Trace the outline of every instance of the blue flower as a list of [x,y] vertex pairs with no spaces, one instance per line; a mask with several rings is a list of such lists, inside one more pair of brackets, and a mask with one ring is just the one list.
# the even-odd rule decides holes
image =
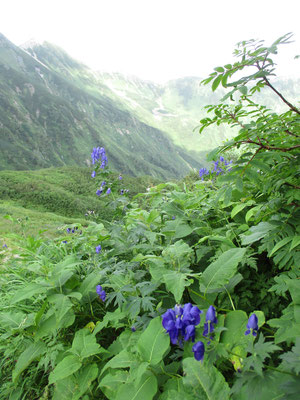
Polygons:
[[136,332],[136,328],[133,326],[132,325],[131,330],[132,332]]
[[259,328],[258,325],[258,319],[256,315],[257,314],[253,314],[249,317],[247,325],[247,329],[245,333],[245,335],[249,335],[250,333],[251,332],[253,336],[257,336],[257,332]]
[[72,232],[71,231],[71,228],[67,228],[66,231],[68,233]]
[[96,288],[96,292],[101,300],[104,302],[106,298],[106,292],[103,290],[101,285],[97,285]]
[[182,339],[187,342],[190,338],[193,342],[195,339],[195,326],[200,323],[200,314],[203,312],[197,308],[190,303],[186,303],[182,308],[180,305],[176,305],[173,309],[168,309],[162,316],[162,324],[165,329],[169,335],[172,344],[182,343]]
[[220,162],[224,162],[225,160],[223,156],[220,156],[220,160],[219,158]]
[[99,254],[102,248],[101,245],[97,245],[99,246],[96,246],[95,250],[97,254]]
[[197,361],[201,361],[202,362],[204,357],[205,349],[204,343],[202,341],[198,341],[193,345],[192,350],[194,352],[194,356]]
[[124,190],[122,189],[121,188],[120,194],[123,195],[124,194]]
[[[207,311],[206,316],[206,323],[205,321],[204,327],[203,336],[207,337],[209,332],[211,334],[214,330],[214,324],[217,324],[218,321],[216,317],[216,311],[214,307],[212,306],[210,306]],[[210,338],[212,338],[211,336]]]
[[202,180],[205,178],[202,178],[206,175],[208,175],[210,173],[209,170],[208,170],[205,168],[201,168],[199,171],[199,175]]
[[96,171],[93,171],[91,175],[91,176],[93,179],[96,175]]
[[103,190],[101,187],[100,190],[99,188],[96,192],[96,195],[99,196],[102,194]]
[[66,239],[65,241],[62,241],[62,243],[66,244],[67,243]]
[[9,247],[5,244],[3,244],[2,248],[7,248]]
[[111,188],[108,188],[106,192],[106,194],[110,194],[111,192]]
[[122,180],[123,178],[120,174],[118,178],[120,180]]

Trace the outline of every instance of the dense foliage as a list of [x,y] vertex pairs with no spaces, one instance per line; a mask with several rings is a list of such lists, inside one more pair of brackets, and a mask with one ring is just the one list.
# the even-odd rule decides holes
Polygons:
[[[37,237],[22,243],[23,252],[1,270],[2,297],[1,302],[1,399],[49,398],[58,399],[164,400],[191,399],[235,400],[298,399],[300,383],[300,313],[299,198],[299,184],[297,180],[300,110],[275,89],[270,80],[275,70],[271,56],[279,46],[290,39],[288,34],[269,47],[254,41],[240,43],[236,53],[238,60],[235,64],[217,68],[204,83],[212,82],[213,91],[220,84],[231,90],[225,98],[233,100],[207,107],[212,116],[201,120],[202,129],[209,125],[225,123],[239,126],[239,135],[211,154],[214,164],[210,172],[202,169],[196,180],[189,177],[185,184],[162,183],[129,201],[121,175],[109,180],[103,149],[93,149],[94,171],[90,171],[97,186],[99,198],[113,204],[116,218],[110,222],[92,222],[85,230],[80,225],[67,227],[64,240],[44,241]],[[287,111],[279,115],[253,101],[252,93],[267,88],[276,92],[280,101],[286,103]],[[226,158],[226,151],[239,147],[242,155],[231,163]],[[250,68],[251,74],[233,81],[233,74]]]

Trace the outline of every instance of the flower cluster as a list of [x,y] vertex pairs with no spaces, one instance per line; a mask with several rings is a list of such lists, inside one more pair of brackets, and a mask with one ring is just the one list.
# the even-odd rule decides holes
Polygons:
[[[96,191],[97,196],[99,196],[103,193],[105,185],[106,185],[106,181],[103,181],[101,184],[100,188]],[[109,187],[106,192],[108,194],[112,193],[111,192],[111,190]]]
[[194,306],[190,303],[186,303],[182,308],[180,305],[176,305],[173,309],[168,309],[162,316],[162,324],[165,329],[169,335],[172,344],[182,344],[182,339],[187,342],[190,338],[194,343],[195,339],[195,326],[200,323],[200,316],[203,312],[198,307]]
[[103,168],[107,165],[107,157],[105,151],[106,150],[102,147],[94,147],[92,153],[91,152],[92,163],[95,164],[98,160],[99,162],[101,157],[101,163],[100,168],[104,169]]
[[[162,316],[162,324],[169,336],[172,344],[177,344],[182,345],[184,341],[190,341],[195,342],[195,328],[200,322],[200,314],[204,313],[197,306],[193,306],[190,302],[181,307],[180,305],[176,305],[173,309],[168,309]],[[203,336],[206,337],[214,331],[214,324],[217,324],[216,311],[214,307],[210,306],[207,311],[204,327]],[[194,356],[197,361],[203,361],[205,349],[204,343],[202,341],[198,341],[193,345],[192,350],[194,352]],[[209,339],[213,339],[211,335]]]
[[78,228],[79,227],[75,227],[73,228],[67,228],[66,231],[68,233],[75,233],[76,230],[77,232]]
[[96,253],[99,254],[102,248],[101,245],[97,245],[95,249]]
[[230,167],[229,169],[227,168],[231,163],[232,165],[232,161],[225,161],[224,157],[220,156],[219,160],[215,161],[214,164],[213,168],[210,170],[209,170],[205,168],[201,168],[199,171],[199,175],[202,181],[203,179],[204,181],[204,176],[209,175],[214,175],[214,173],[217,177],[220,174],[222,174],[231,169]]
[[97,285],[96,288],[96,292],[101,300],[104,302],[106,298],[106,293],[103,289],[101,285]]
[[258,323],[258,319],[256,315],[257,314],[253,314],[249,317],[247,325],[247,329],[245,333],[245,335],[249,335],[250,333],[250,331],[255,338],[257,336],[258,328],[259,330]]

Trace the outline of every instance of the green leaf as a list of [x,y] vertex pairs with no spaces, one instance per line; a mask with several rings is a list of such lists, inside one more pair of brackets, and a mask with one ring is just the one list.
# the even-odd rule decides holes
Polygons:
[[224,68],[222,67],[218,67],[214,68],[214,70],[220,73],[223,73],[224,72]]
[[164,329],[162,325],[161,318],[157,317],[151,321],[146,329],[142,334],[137,344],[138,350],[143,360],[147,362],[152,365],[158,364],[162,359],[169,347],[169,338]]
[[37,283],[30,283],[23,288],[17,291],[11,301],[11,305],[26,299],[31,298],[36,295],[39,294],[46,292],[50,285],[46,286],[45,284]]
[[203,361],[203,363],[189,357],[183,360],[183,368],[185,376],[183,378],[184,385],[193,390],[196,399],[211,400],[229,400],[229,395],[230,389],[223,376],[213,365],[209,365]]
[[116,396],[115,400],[152,400],[157,391],[157,380],[155,376],[150,372],[146,372],[142,377],[138,384],[130,383],[122,385]]
[[166,285],[167,290],[171,292],[174,295],[176,303],[180,303],[185,287],[189,286],[191,283],[187,278],[186,274],[181,273],[176,271],[169,271],[163,275],[163,279]]
[[276,251],[277,251],[282,247],[292,240],[292,237],[286,237],[276,244],[269,255],[270,258]]
[[228,284],[230,279],[235,275],[237,271],[237,267],[239,263],[243,258],[245,254],[246,250],[245,248],[233,248],[235,249],[230,249],[225,252],[214,262],[207,267],[203,273],[200,279],[200,290],[203,292],[210,292],[223,287],[224,285]]
[[237,89],[242,93],[240,94],[247,95],[248,90],[246,86],[241,86]]
[[250,201],[246,203],[241,203],[237,205],[232,209],[231,214],[231,218],[234,218],[235,214],[236,215],[244,209],[244,208],[249,206],[253,204],[255,202]]
[[118,371],[113,371],[104,376],[104,378],[100,380],[99,386],[102,391],[108,399],[114,400],[116,398],[116,394],[121,385],[125,383],[128,379],[129,373],[126,371],[116,370]]
[[290,247],[289,251],[291,251],[300,244],[300,236],[294,236]]
[[107,362],[102,370],[100,375],[102,375],[106,369],[111,368],[127,368],[131,366],[135,361],[136,360],[133,354],[129,353],[127,350],[123,350],[109,361]]
[[81,362],[78,356],[72,355],[65,357],[62,361],[57,364],[54,370],[50,373],[49,378],[49,384],[51,384],[59,380],[66,378],[71,375],[78,370],[81,366]]
[[275,228],[274,225],[271,224],[267,222],[260,222],[259,224],[250,228],[249,231],[252,233],[249,235],[240,235],[242,239],[242,245],[246,245],[251,244],[265,237],[267,233]]
[[80,370],[77,377],[76,376],[76,381],[79,387],[79,388],[77,395],[79,399],[89,388],[92,382],[93,381],[97,378],[98,372],[98,368],[95,362],[92,364],[87,365],[81,369]]
[[215,91],[219,85],[222,79],[223,75],[222,74],[218,76],[217,75],[217,79],[216,77],[212,84],[212,91]]
[[250,220],[252,216],[256,215],[258,212],[262,207],[262,205],[258,205],[254,207],[247,212],[245,218],[246,224]]
[[96,339],[95,335],[91,334],[89,330],[87,329],[82,329],[78,331],[77,331],[75,335],[75,337],[72,344],[72,348],[70,351],[75,354],[81,359],[86,358],[92,355],[98,354],[101,350],[99,344],[96,343]]
[[27,368],[32,361],[38,358],[45,352],[47,348],[45,344],[42,342],[38,342],[31,344],[20,356],[14,369],[12,375],[12,379],[14,383],[18,378],[21,373]]

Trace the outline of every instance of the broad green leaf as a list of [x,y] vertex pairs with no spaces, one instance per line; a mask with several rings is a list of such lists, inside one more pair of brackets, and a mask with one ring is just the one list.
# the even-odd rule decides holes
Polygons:
[[270,258],[276,251],[277,251],[282,247],[292,240],[292,237],[286,237],[276,244],[269,255]]
[[271,224],[267,222],[260,222],[259,224],[250,228],[249,231],[251,232],[250,235],[240,235],[242,239],[242,244],[245,245],[251,244],[265,237],[266,235],[269,231],[274,229],[274,225]]
[[112,371],[106,375],[102,378],[99,384],[99,387],[105,395],[109,400],[113,400],[116,398],[116,394],[121,385],[125,383],[128,379],[129,373],[126,371],[116,370],[118,371]]
[[54,304],[56,321],[56,326],[58,327],[61,321],[73,305],[69,298],[66,296],[62,294],[55,294],[49,297],[48,298],[49,302],[53,304]]
[[42,342],[38,342],[31,344],[20,356],[14,369],[12,374],[12,378],[13,382],[15,382],[19,376],[29,365],[32,361],[38,358],[45,352],[47,348],[45,344]]
[[176,271],[169,271],[163,275],[163,279],[166,285],[167,290],[171,292],[174,295],[176,303],[180,303],[185,287],[189,286],[191,283],[187,278],[186,274],[181,273]]
[[73,375],[70,376],[64,379],[60,380],[55,383],[55,386],[52,400],[76,400],[80,397],[76,397],[77,392],[78,394],[78,389],[76,381]]
[[229,400],[229,395],[230,389],[223,376],[213,365],[209,365],[203,361],[203,363],[189,357],[183,360],[183,368],[185,376],[183,378],[184,385],[192,390],[195,396],[195,399],[204,400]]
[[146,329],[142,334],[137,344],[138,350],[143,360],[147,362],[152,365],[158,364],[162,359],[165,353],[169,347],[169,338],[164,329],[162,325],[161,317],[157,317],[151,321]]
[[0,314],[0,321],[1,327],[5,328],[8,330],[22,330],[31,325],[34,324],[34,314],[29,314],[29,315],[22,312],[3,312],[1,313]]
[[49,376],[49,384],[51,384],[55,382],[63,379],[66,378],[76,372],[81,366],[81,362],[78,356],[72,355],[66,357],[60,362],[59,362]]
[[31,298],[36,295],[39,294],[46,292],[50,285],[48,286],[44,284],[36,283],[30,283],[23,288],[17,291],[11,301],[11,305],[26,299]]
[[110,368],[114,369],[115,368],[127,368],[131,366],[135,361],[135,356],[131,353],[125,350],[123,350],[109,361],[107,362],[101,372],[101,376],[103,374],[106,369]]
[[152,400],[157,391],[157,380],[155,376],[150,372],[146,372],[142,377],[137,386],[133,383],[123,384],[120,389],[117,393],[115,400]]
[[88,329],[82,329],[78,331],[77,331],[75,335],[75,337],[72,344],[72,348],[70,351],[75,354],[81,359],[86,358],[92,355],[98,354],[101,350],[99,344],[96,343],[96,339],[95,335],[91,334]]
[[262,207],[262,205],[258,205],[254,207],[247,212],[245,218],[246,223],[248,223],[248,222],[253,216],[257,214]]
[[82,368],[80,370],[77,377],[76,378],[76,382],[78,386],[79,386],[77,395],[79,399],[87,390],[88,390],[92,382],[93,381],[97,378],[98,372],[98,368],[95,362],[94,364],[89,364]]
[[235,275],[237,271],[237,267],[239,263],[243,258],[245,254],[246,250],[245,248],[233,248],[235,249],[230,249],[225,252],[215,261],[206,268],[202,275],[200,279],[200,290],[203,292],[208,292],[217,289],[221,288],[225,285],[229,283],[230,279]]

